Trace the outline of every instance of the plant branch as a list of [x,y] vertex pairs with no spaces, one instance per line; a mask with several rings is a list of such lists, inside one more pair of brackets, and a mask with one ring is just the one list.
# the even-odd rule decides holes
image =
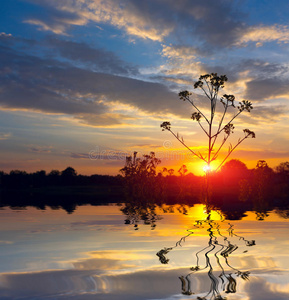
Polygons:
[[[238,143],[228,151],[228,153],[221,163],[215,171],[219,171],[218,170],[224,163],[234,150],[246,139],[252,134],[250,133],[246,133],[245,137],[244,137],[241,139],[239,139]],[[254,138],[255,136],[256,135],[252,136]]]
[[209,137],[209,135],[207,131],[206,131],[200,122],[198,122],[200,126],[207,136]]
[[216,159],[218,155],[219,152],[227,140],[229,136],[228,134],[227,136],[225,136],[220,146],[214,155],[212,159],[212,161]]
[[200,159],[204,160],[200,155],[196,153],[192,150],[178,137],[172,130],[168,129],[168,131],[170,131],[177,140],[184,146],[194,155],[195,155]]
[[211,137],[213,138],[217,136],[225,129],[226,125],[227,125],[231,123],[235,118],[243,112],[243,110],[240,110],[227,124],[220,130],[218,130],[216,134]]
[[[224,110],[223,115],[219,123],[218,130],[217,128],[217,132],[212,138],[214,139],[212,145],[212,150],[214,146],[218,136],[221,131],[220,130],[221,127],[226,113],[227,112],[228,104],[228,99],[227,102],[225,105],[225,106]],[[221,147],[222,147],[224,143],[222,143]],[[219,152],[220,148],[219,149],[217,152]],[[228,138],[227,136],[226,140]],[[225,129],[225,126],[224,127]]]
[[203,116],[208,124],[210,124],[207,118],[206,117],[199,109],[193,102],[193,101],[190,100],[189,97],[186,97],[186,100],[190,103],[191,103],[192,106]]

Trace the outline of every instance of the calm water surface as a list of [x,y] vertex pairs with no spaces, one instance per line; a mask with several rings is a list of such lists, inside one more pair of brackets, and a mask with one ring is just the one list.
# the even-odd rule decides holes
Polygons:
[[30,207],[24,210],[13,210],[6,208],[0,210],[1,219],[0,256],[0,299],[97,299],[101,300],[122,299],[198,299],[231,299],[258,300],[289,299],[289,257],[288,220],[273,211],[264,221],[257,221],[254,212],[248,212],[246,217],[239,221],[222,220],[218,213],[213,212],[209,221],[202,205],[196,205],[188,210],[186,214],[176,206],[164,212],[158,209],[154,222],[144,226],[144,221],[140,221],[138,226],[125,223],[126,216],[120,211],[121,206],[113,205],[106,206],[81,206],[72,214],[68,214],[63,210],[53,210],[49,208],[44,211]]

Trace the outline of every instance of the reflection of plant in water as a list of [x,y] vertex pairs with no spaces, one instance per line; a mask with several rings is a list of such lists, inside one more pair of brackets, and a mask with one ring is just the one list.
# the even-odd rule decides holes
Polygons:
[[[208,246],[196,252],[196,265],[190,268],[191,272],[184,276],[180,276],[182,294],[187,295],[192,295],[193,293],[191,287],[191,276],[197,272],[208,269],[208,276],[211,283],[209,292],[203,297],[197,297],[198,300],[208,300],[206,299],[216,300],[227,299],[221,295],[221,291],[227,294],[236,292],[237,282],[235,277],[239,277],[244,280],[248,280],[249,276],[249,271],[243,272],[232,266],[229,261],[229,256],[238,249],[238,245],[230,243],[229,237],[235,237],[243,241],[245,245],[250,247],[255,245],[255,240],[248,240],[234,232],[233,224],[228,223],[229,228],[227,229],[228,237],[220,232],[221,227],[219,223],[212,220],[210,220],[210,216],[205,220],[199,220],[195,222],[194,227],[197,229],[205,228],[209,235]],[[169,259],[165,256],[175,248],[181,246],[186,240],[190,236],[194,234],[193,230],[188,230],[188,234],[177,241],[175,246],[168,248],[163,248],[156,254],[162,264],[169,264]],[[214,273],[212,258],[209,257],[213,254],[216,263],[222,272],[217,277]],[[205,263],[204,267],[200,265],[200,253],[204,253]],[[225,261],[226,266],[229,268],[230,272],[226,272],[221,262],[221,259]]]

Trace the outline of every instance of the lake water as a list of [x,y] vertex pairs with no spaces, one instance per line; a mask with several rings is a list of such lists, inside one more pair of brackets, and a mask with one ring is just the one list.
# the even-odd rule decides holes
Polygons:
[[156,210],[152,215],[140,217],[139,212],[126,208],[126,216],[121,210],[124,206],[111,204],[106,206],[79,206],[72,215],[62,210],[51,209],[41,210],[31,207],[24,210],[5,208],[0,211],[1,218],[0,257],[0,299],[96,299],[100,300],[175,299],[230,299],[256,300],[289,299],[289,242],[288,235],[289,223],[285,213],[273,211],[262,221],[257,221],[255,212],[247,212],[246,217],[238,221],[223,220],[218,212],[212,212],[209,221],[203,205],[196,205],[190,208],[177,205]]

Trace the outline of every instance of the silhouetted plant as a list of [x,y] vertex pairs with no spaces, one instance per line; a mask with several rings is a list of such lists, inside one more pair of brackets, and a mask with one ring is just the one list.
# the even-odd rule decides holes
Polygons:
[[[161,160],[155,157],[155,153],[151,152],[149,155],[145,155],[141,158],[137,158],[137,152],[134,152],[133,158],[132,156],[126,157],[126,165],[119,171],[124,175],[126,186],[127,196],[134,199],[147,201],[155,199],[161,196],[164,190],[162,184],[162,176],[156,176],[156,168],[158,164],[160,164]],[[156,184],[157,180],[159,184]]]
[[[210,112],[208,116],[199,108],[196,102],[192,97],[192,93],[186,90],[179,93],[179,98],[190,103],[196,111],[192,114],[191,119],[197,121],[200,127],[208,139],[208,149],[206,154],[192,150],[180,135],[171,129],[171,122],[166,121],[161,124],[162,131],[167,130],[194,155],[205,162],[207,166],[206,171],[206,175],[209,176],[211,169],[211,162],[217,159],[220,151],[230,136],[234,131],[234,126],[232,122],[242,113],[245,111],[250,112],[253,108],[250,101],[244,100],[236,107],[235,104],[235,96],[225,94],[221,97],[219,97],[219,92],[224,86],[227,79],[226,75],[217,76],[217,72],[200,76],[198,81],[194,85],[194,89],[201,89],[209,101],[209,106]],[[221,167],[235,149],[247,138],[255,138],[255,133],[247,128],[243,130],[244,135],[241,139],[240,137],[235,145],[230,144],[227,155],[225,157],[219,164],[216,169],[217,170]],[[217,124],[217,128],[214,132],[213,127],[216,122],[216,108],[219,101],[223,107]],[[225,121],[226,116],[229,108],[237,110],[235,114],[231,116]],[[224,133],[223,138],[219,145],[215,148],[217,140],[221,133]],[[209,193],[209,182],[206,190],[208,199]],[[204,124],[200,121],[204,120]]]

